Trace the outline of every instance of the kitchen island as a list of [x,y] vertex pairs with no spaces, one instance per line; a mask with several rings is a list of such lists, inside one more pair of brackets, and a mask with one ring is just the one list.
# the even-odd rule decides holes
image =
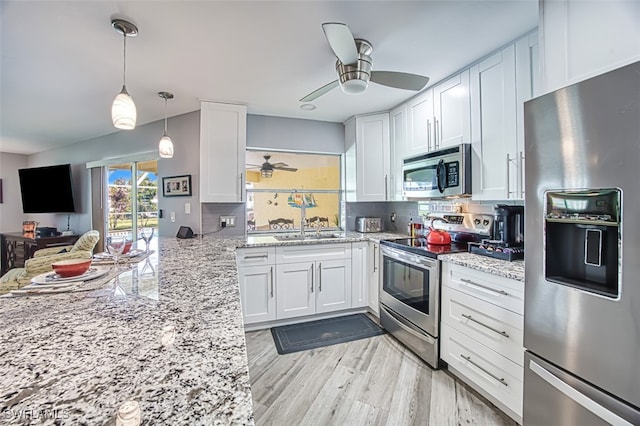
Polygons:
[[222,424],[254,424],[235,258],[236,239],[211,238],[184,240],[160,238],[159,255],[120,276],[124,294],[117,296],[88,297],[92,292],[81,292],[0,298],[0,416],[2,424],[114,424],[118,408],[128,400],[138,401],[140,407],[142,424]]

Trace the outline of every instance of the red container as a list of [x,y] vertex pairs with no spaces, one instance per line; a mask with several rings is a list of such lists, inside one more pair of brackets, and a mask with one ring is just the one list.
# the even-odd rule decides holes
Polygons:
[[52,266],[56,274],[57,274],[61,277],[65,278],[77,276],[84,274],[89,268],[91,264],[91,259],[70,259],[68,260],[64,260],[53,263]]

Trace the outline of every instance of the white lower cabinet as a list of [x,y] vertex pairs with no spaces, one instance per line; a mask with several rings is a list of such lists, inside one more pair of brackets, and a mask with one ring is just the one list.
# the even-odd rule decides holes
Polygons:
[[281,265],[277,265],[277,272],[276,276],[277,284],[277,319],[281,319],[314,314],[316,310],[314,287],[315,266],[314,262],[301,262]]
[[380,283],[381,263],[382,257],[380,253],[380,244],[376,242],[369,242],[369,259],[368,282],[368,302],[369,310],[379,317],[379,301]]
[[479,271],[466,267],[445,262],[442,266],[441,317],[441,358],[448,363],[449,370],[460,377],[518,422],[522,422],[523,375],[524,354],[523,339],[524,318],[523,311],[524,283]]
[[293,263],[276,266],[277,304],[277,319],[282,319],[335,311],[351,308],[351,259]]
[[369,311],[379,317],[379,286],[380,264],[380,252],[379,248],[380,244],[375,241],[353,243],[352,248],[352,307],[368,307]]
[[353,308],[363,308],[367,306],[368,296],[367,279],[355,279],[362,277],[361,270],[356,273],[352,271],[353,261],[361,268],[368,258],[367,242],[363,242],[361,246],[354,250],[355,255],[352,259],[352,244],[323,244],[271,247],[241,248],[237,252],[238,275],[244,320],[244,324],[253,324],[345,310]]
[[238,268],[238,277],[244,323],[248,324],[276,320],[275,277],[275,251],[273,247],[237,249],[236,256]]
[[276,319],[276,304],[274,282],[274,265],[267,266],[252,266],[242,267],[239,272],[239,281],[241,296],[243,315],[245,324],[255,323],[267,321],[271,321]]

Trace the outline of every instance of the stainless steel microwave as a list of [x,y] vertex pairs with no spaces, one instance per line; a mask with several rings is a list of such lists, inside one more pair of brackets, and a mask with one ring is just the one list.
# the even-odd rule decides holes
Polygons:
[[408,198],[439,198],[455,196],[470,196],[472,191],[471,182],[471,144],[461,144],[454,146],[430,152],[417,156],[408,158],[403,161],[403,197]]

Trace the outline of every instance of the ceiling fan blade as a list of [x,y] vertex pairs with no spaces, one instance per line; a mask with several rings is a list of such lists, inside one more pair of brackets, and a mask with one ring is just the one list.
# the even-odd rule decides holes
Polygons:
[[383,85],[395,88],[418,91],[425,87],[429,80],[429,78],[424,76],[413,74],[399,72],[385,71],[372,71],[370,81]]
[[324,33],[331,48],[336,56],[343,64],[348,65],[357,62],[358,58],[358,54],[355,41],[352,32],[346,24],[340,23],[323,23],[322,25]]
[[272,166],[275,168],[286,167],[289,165],[287,164],[282,162],[278,162],[276,163],[272,163]]
[[301,99],[300,98],[300,102],[310,102],[325,94],[331,90],[338,86],[338,80],[334,80],[336,81],[331,82],[312,92]]
[[246,166],[253,167],[261,167],[261,165],[253,164],[246,164]]
[[295,172],[299,169],[296,168],[286,167],[277,167],[274,169],[284,171]]
[[244,167],[248,170],[251,169],[259,169],[262,167],[260,166],[254,166],[246,165],[246,167]]

